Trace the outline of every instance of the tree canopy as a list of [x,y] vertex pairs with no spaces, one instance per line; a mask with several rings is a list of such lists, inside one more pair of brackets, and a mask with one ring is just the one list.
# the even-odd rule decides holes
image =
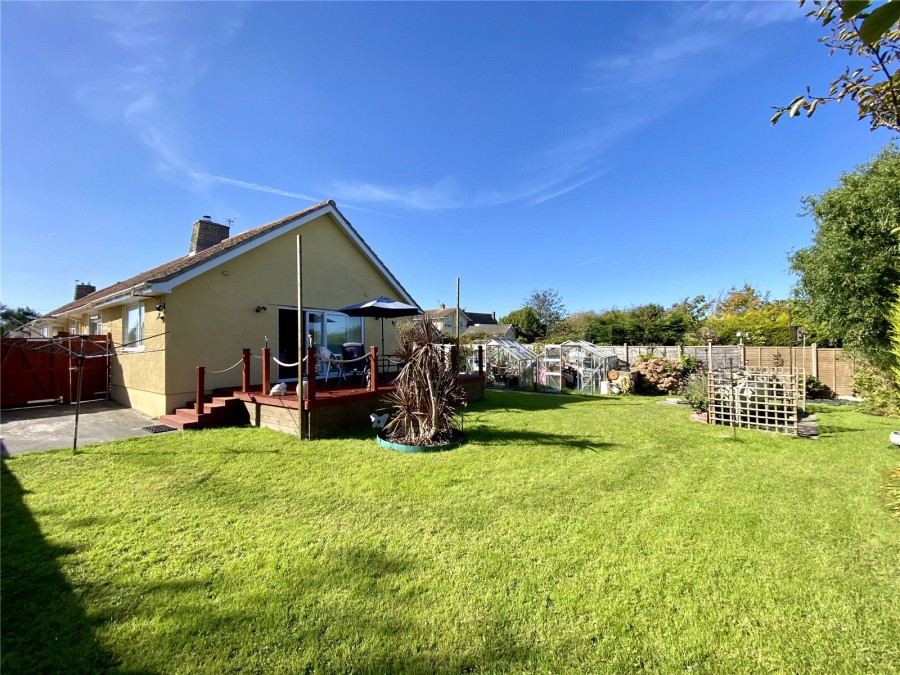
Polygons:
[[[830,102],[839,102],[848,97],[857,104],[859,119],[868,119],[872,130],[882,126],[900,132],[900,76],[896,63],[900,55],[900,0],[892,0],[868,12],[872,0],[812,0],[813,8],[806,13],[831,31],[819,40],[829,47],[831,56],[839,53],[845,56],[850,63],[841,74],[832,81],[827,95],[814,95],[808,85],[805,95],[796,96],[787,106],[778,107],[771,121],[774,125],[786,112],[790,118],[804,113],[810,118],[818,106]],[[800,0],[801,7],[806,0]]]
[[[833,80],[826,96],[813,95],[810,87],[806,86],[806,94],[798,96],[785,106],[776,108],[771,120],[774,125],[786,113],[792,118],[804,112],[810,118],[818,106],[834,101],[839,102],[849,98],[856,103],[860,119],[867,119],[873,130],[883,126],[900,132],[900,74],[897,70],[896,62],[900,56],[900,29],[897,24],[900,19],[900,0],[891,0],[870,12],[871,0],[812,0],[813,9],[806,13],[825,27],[830,27],[830,33],[819,40],[830,48],[830,56],[841,52],[851,62],[840,75]],[[806,0],[800,0],[802,6]]]
[[840,177],[838,185],[820,195],[808,196],[803,199],[805,213],[813,217],[816,227],[812,246],[792,253],[789,266],[799,275],[796,291],[797,297],[806,305],[809,317],[831,339],[843,339],[844,346],[857,351],[877,367],[889,370],[892,363],[889,314],[900,284],[900,261],[897,238],[892,231],[900,221],[900,148],[891,144],[870,162]]
[[500,318],[499,323],[508,324],[512,324],[519,338],[530,343],[543,336],[543,328],[539,317],[535,310],[530,307],[524,307],[510,313],[505,316]]
[[552,333],[555,327],[565,316],[566,309],[559,292],[555,289],[550,288],[543,290],[534,290],[528,297],[523,300],[523,306],[533,309],[537,315],[542,326],[541,337]]
[[0,335],[5,336],[15,329],[22,325],[40,317],[42,313],[30,307],[19,307],[14,309],[4,304],[0,303]]

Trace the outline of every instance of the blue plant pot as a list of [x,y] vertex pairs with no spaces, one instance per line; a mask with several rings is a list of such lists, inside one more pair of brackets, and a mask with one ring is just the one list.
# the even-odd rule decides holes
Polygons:
[[429,446],[406,445],[389,441],[383,438],[380,432],[375,438],[380,446],[401,452],[408,453],[418,453],[437,452],[449,450],[463,444],[468,440],[464,433],[460,432],[458,436],[455,440],[443,445]]

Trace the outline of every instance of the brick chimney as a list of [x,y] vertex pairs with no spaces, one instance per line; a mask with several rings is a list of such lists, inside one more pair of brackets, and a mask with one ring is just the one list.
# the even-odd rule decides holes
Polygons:
[[199,252],[217,244],[229,237],[230,227],[213,222],[209,216],[204,215],[197,221],[193,225],[189,255],[193,255]]
[[74,300],[78,300],[96,291],[96,287],[88,283],[81,283],[76,281],[74,296]]

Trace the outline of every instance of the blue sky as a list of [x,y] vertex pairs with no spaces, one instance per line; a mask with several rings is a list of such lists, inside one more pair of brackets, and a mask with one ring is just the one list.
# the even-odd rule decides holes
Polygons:
[[0,18],[2,170],[0,301],[49,311],[71,300],[76,278],[103,287],[186,253],[193,221],[206,213],[219,223],[234,218],[233,234],[331,198],[423,307],[453,304],[459,276],[464,308],[507,314],[535,289],[557,288],[569,312],[672,302],[702,293],[710,296],[745,283],[786,298],[794,281],[787,270],[787,252],[809,244],[814,223],[799,216],[801,196],[832,188],[840,174],[871,158],[892,138],[888,131],[871,132],[851,103],[821,107],[812,119],[786,119],[771,127],[772,106],[786,103],[809,84],[822,92],[844,65],[816,41],[823,30],[805,18],[794,2],[417,3],[3,3]]

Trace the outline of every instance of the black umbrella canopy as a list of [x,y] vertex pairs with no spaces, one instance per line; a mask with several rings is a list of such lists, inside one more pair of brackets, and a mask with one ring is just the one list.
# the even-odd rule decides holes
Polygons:
[[384,323],[383,319],[417,315],[421,313],[420,309],[416,306],[392,300],[386,297],[382,296],[365,301],[337,310],[350,316],[381,318],[381,352],[384,353]]
[[392,300],[382,296],[365,301],[337,310],[350,316],[382,318],[394,318],[419,314],[422,311],[416,306]]

